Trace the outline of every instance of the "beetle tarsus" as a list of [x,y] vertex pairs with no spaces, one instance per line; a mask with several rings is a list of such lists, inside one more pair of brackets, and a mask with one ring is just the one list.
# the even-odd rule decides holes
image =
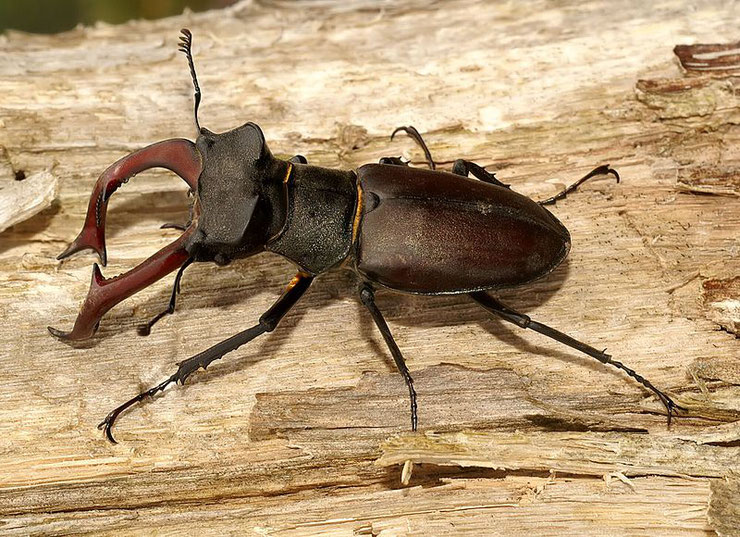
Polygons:
[[151,329],[155,323],[165,316],[174,313],[176,305],[176,300],[177,296],[181,291],[181,279],[185,270],[195,259],[191,257],[181,266],[175,278],[173,287],[169,303],[166,309],[156,315],[147,323],[138,327],[137,331],[140,336],[147,336],[151,333]]
[[143,392],[111,411],[101,423],[96,426],[100,429],[104,430],[105,435],[110,442],[114,444],[118,443],[112,435],[112,427],[118,417],[124,410],[148,397],[152,397],[158,392],[162,391],[170,384],[175,381],[174,375],[163,382],[152,388]]
[[574,191],[582,184],[593,177],[601,175],[606,175],[610,174],[614,176],[619,184],[620,181],[620,177],[617,171],[610,167],[611,166],[607,164],[597,167],[583,177],[554,196],[541,201],[537,202],[540,206],[554,204],[559,200],[566,198],[566,195]]
[[671,424],[672,416],[674,415],[679,416],[678,411],[688,412],[688,409],[677,404],[668,396],[662,392],[660,392],[657,394],[661,402],[665,406],[667,413],[667,427],[670,428]]
[[[192,224],[194,217],[194,203],[191,203],[189,209],[189,215],[187,220],[185,224],[181,224],[173,223],[169,222],[161,225],[159,229],[176,229],[181,231],[185,231]],[[193,191],[190,188],[188,191],[188,198],[194,195]]]
[[[118,416],[125,410],[135,404],[162,391],[173,382],[183,385],[189,376],[201,368],[205,369],[214,361],[221,358],[226,354],[253,340],[260,335],[274,330],[280,321],[303,295],[313,280],[313,276],[301,272],[296,275],[282,295],[278,299],[259,319],[259,323],[217,344],[178,364],[178,369],[174,374],[161,383],[137,395],[111,411],[98,426],[99,429],[104,429],[106,436],[111,442],[116,443],[111,433],[111,429]],[[178,288],[176,282],[174,291]]]
[[436,164],[433,159],[430,151],[422,136],[416,128],[412,126],[402,126],[395,129],[392,133],[390,138],[393,140],[396,134],[401,131],[407,134],[421,147],[425,155],[426,161],[431,170],[436,170]]
[[402,375],[409,391],[411,414],[411,419],[412,431],[416,431],[418,422],[417,411],[417,395],[413,384],[413,380],[404,358],[382,314],[375,304],[374,292],[370,286],[366,284],[360,288],[360,298],[362,302],[368,309],[377,327],[381,333],[389,349],[397,367]]
[[528,328],[586,354],[605,364],[608,364],[620,369],[655,394],[666,408],[668,424],[670,426],[672,414],[677,410],[687,411],[687,409],[678,405],[667,395],[656,387],[649,381],[632,369],[608,355],[563,333],[548,326],[533,320],[526,315],[522,314],[503,304],[486,292],[479,291],[468,294],[471,298],[485,309],[507,321],[523,328]]

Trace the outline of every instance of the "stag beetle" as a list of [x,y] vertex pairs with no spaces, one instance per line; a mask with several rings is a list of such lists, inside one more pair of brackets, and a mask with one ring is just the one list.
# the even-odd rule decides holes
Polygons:
[[153,167],[167,168],[183,178],[194,194],[190,220],[179,238],[130,271],[107,280],[94,263],[90,290],[70,333],[48,327],[52,335],[65,340],[80,340],[93,336],[103,315],[118,303],[179,268],[168,307],[139,330],[145,335],[163,315],[173,313],[183,271],[193,262],[214,262],[221,265],[265,251],[282,255],[300,268],[279,299],[260,318],[256,325],[180,363],[174,375],[111,411],[99,426],[113,443],[112,425],[122,411],[173,383],[184,383],[191,374],[264,333],[272,331],[318,276],[340,266],[354,271],[360,279],[359,297],[377,325],[407,386],[410,397],[412,431],[417,429],[417,401],[411,374],[383,316],[375,304],[376,288],[421,295],[465,294],[489,312],[523,328],[529,328],[627,373],[659,398],[667,410],[668,420],[681,407],[652,383],[611,356],[506,306],[485,291],[522,286],[553,271],[570,251],[570,234],[563,224],[546,209],[593,176],[619,173],[604,164],[555,196],[538,202],[515,192],[480,165],[462,159],[454,162],[452,173],[435,171],[435,164],[419,132],[412,127],[398,127],[391,137],[403,130],[423,148],[430,170],[411,168],[399,157],[388,157],[350,172],[310,166],[300,154],[286,161],[273,157],[260,128],[251,122],[219,135],[199,126],[198,111],[201,95],[192,56],[192,33],[183,28],[179,48],[186,55],[194,87],[194,113],[198,140],[174,139],[156,143],[120,159],[101,174],[93,190],[82,231],[58,259],[86,249],[94,250],[105,267],[107,259],[104,232],[107,204],[112,194],[135,174]]

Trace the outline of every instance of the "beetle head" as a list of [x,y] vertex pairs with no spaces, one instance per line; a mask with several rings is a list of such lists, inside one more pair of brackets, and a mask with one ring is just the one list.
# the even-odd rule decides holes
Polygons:
[[171,170],[184,179],[195,195],[191,221],[179,238],[128,272],[109,279],[104,278],[98,266],[94,266],[91,286],[72,330],[67,332],[49,328],[52,335],[68,340],[81,340],[93,335],[103,315],[118,303],[175,270],[197,260],[225,263],[236,257],[244,257],[261,251],[269,239],[279,233],[285,220],[287,203],[286,186],[282,183],[291,167],[288,163],[274,158],[265,144],[264,136],[257,125],[249,123],[223,134],[216,134],[200,127],[198,120],[198,107],[201,95],[192,58],[192,33],[183,28],[180,48],[187,56],[195,92],[194,115],[199,134],[196,143],[183,139],[168,140],[151,145],[122,158],[107,168],[98,179],[91,195],[83,228],[76,238],[57,258],[62,259],[82,250],[91,249],[97,252],[104,266],[107,259],[104,234],[108,202],[113,193],[136,174],[153,167],[163,167]]
[[278,233],[284,220],[286,205],[284,201],[282,180],[288,169],[287,163],[274,158],[266,144],[262,130],[255,124],[250,122],[228,132],[217,134],[202,128],[195,144],[202,158],[203,169],[199,178],[195,201],[197,218],[197,227],[187,249],[199,261],[213,261],[225,263],[234,258],[247,256],[261,251],[269,238]]

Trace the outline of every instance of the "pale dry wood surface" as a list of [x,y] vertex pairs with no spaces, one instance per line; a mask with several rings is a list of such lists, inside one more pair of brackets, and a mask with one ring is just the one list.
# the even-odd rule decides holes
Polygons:
[[[13,168],[29,175],[50,168],[61,181],[58,201],[48,210],[0,234],[0,534],[345,536],[446,535],[739,535],[740,371],[737,333],[740,305],[740,138],[737,71],[683,72],[672,49],[679,44],[737,42],[738,8],[727,2],[493,2],[245,2],[227,10],[117,26],[100,25],[53,36],[0,35],[0,142]],[[177,33],[182,26],[191,27],[204,99],[200,123],[218,132],[251,120],[261,125],[274,153],[286,157],[299,152],[318,165],[349,168],[400,152],[422,166],[420,153],[409,140],[388,141],[392,128],[412,123],[422,131],[443,168],[460,156],[482,163],[519,192],[542,199],[602,162],[618,169],[624,181],[596,180],[552,209],[574,235],[570,259],[545,280],[500,296],[516,308],[609,352],[676,396],[691,412],[667,430],[660,403],[627,377],[545,338],[499,322],[463,297],[422,298],[380,293],[379,302],[414,375],[420,403],[420,433],[408,433],[407,391],[370,319],[356,300],[352,275],[340,272],[321,277],[277,331],[226,357],[182,387],[122,415],[115,432],[121,444],[109,445],[95,426],[113,406],[170,375],[176,362],[249,326],[273,301],[294,271],[288,262],[266,254],[222,268],[201,264],[187,270],[177,314],[162,321],[146,339],[134,328],[167,304],[171,277],[121,304],[104,318],[96,338],[76,348],[50,338],[45,327],[70,328],[89,285],[92,255],[79,255],[61,264],[54,259],[80,228],[92,184],[107,165],[132,150],[168,137],[193,137],[192,91],[184,57],[176,52]],[[186,185],[166,172],[142,173],[113,196],[107,229],[110,277],[133,266],[178,235],[158,225],[187,218]],[[400,484],[401,463],[414,461],[409,486]]]

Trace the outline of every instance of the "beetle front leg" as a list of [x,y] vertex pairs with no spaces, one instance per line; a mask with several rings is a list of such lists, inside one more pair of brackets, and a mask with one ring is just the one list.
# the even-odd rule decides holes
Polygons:
[[111,429],[116,419],[123,411],[146,398],[150,397],[163,390],[172,383],[184,384],[188,377],[200,368],[206,369],[213,361],[221,358],[228,353],[251,341],[261,334],[273,331],[281,320],[303,295],[312,283],[314,277],[306,273],[299,272],[291,281],[284,292],[278,299],[259,319],[258,324],[231,337],[180,363],[176,372],[166,380],[150,389],[141,393],[113,410],[106,417],[97,427],[103,429],[107,438],[113,443],[117,443],[112,435]]
[[180,284],[184,271],[195,260],[191,257],[179,269],[174,282],[169,303],[167,308],[156,315],[149,321],[145,324],[138,327],[137,331],[140,336],[148,336],[151,332],[151,328],[162,318],[166,315],[172,315],[175,311],[177,296],[181,291]]
[[596,349],[548,326],[533,320],[529,317],[506,306],[485,292],[475,292],[468,295],[486,310],[522,328],[528,328],[590,356],[605,364],[611,365],[622,370],[656,395],[667,410],[667,416],[668,426],[670,426],[672,414],[678,410],[686,411],[687,409],[678,405],[667,395],[656,387],[649,381],[630,368],[618,361],[612,359],[610,355]]
[[418,422],[417,411],[417,396],[410,373],[403,356],[393,337],[391,332],[382,314],[375,304],[374,292],[370,286],[366,284],[360,288],[360,298],[363,304],[367,307],[375,323],[382,335],[388,347],[397,366],[405,381],[409,391],[411,410],[411,417],[412,431],[416,431]]
[[[194,218],[195,204],[194,200],[190,205],[188,219],[185,224],[181,224],[169,222],[161,225],[159,229],[174,229],[184,231],[189,227],[193,221]],[[188,194],[190,196],[195,196],[195,191],[189,189]]]
[[83,229],[76,238],[56,259],[60,260],[82,250],[91,249],[97,253],[103,266],[107,265],[107,257],[104,232],[108,200],[117,189],[135,175],[149,168],[160,167],[171,170],[185,180],[193,192],[197,189],[197,184],[203,165],[200,153],[191,141],[183,139],[172,139],[151,145],[120,159],[103,172],[97,181],[90,199]]

